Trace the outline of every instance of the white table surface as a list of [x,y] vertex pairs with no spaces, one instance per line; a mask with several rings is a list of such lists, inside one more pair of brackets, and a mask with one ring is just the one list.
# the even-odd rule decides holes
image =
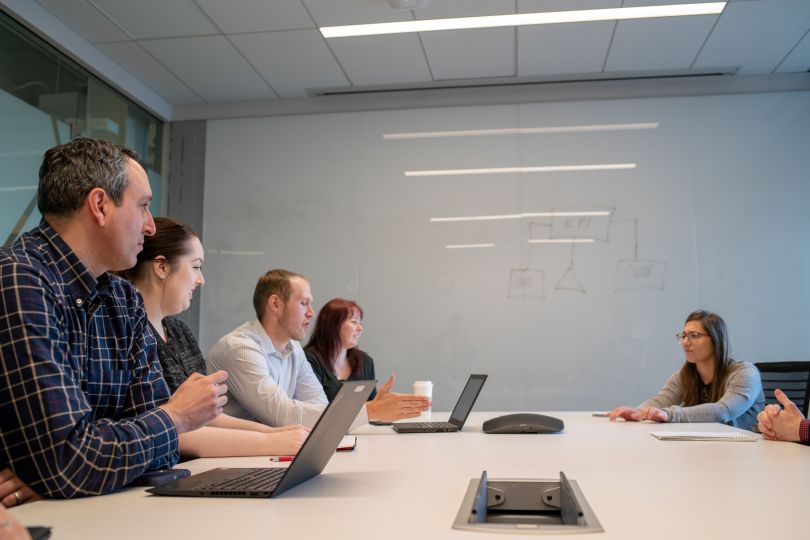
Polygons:
[[[377,540],[445,538],[471,539],[512,538],[516,536],[458,531],[451,527],[470,480],[486,469],[490,479],[507,478],[557,479],[561,470],[578,483],[605,531],[585,536],[609,539],[691,539],[714,538],[755,539],[795,539],[808,537],[805,518],[810,509],[810,447],[780,442],[671,442],[655,440],[649,432],[663,430],[717,431],[733,429],[719,424],[665,424],[613,422],[582,412],[555,412],[566,423],[565,433],[552,435],[485,435],[479,427],[484,420],[504,413],[473,413],[461,433],[396,434],[388,427],[363,427],[358,430],[357,450],[334,455],[323,474],[273,499],[180,498],[151,496],[142,488],[129,488],[105,496],[71,500],[47,500],[11,509],[24,524],[53,526],[53,539],[138,538],[253,538],[314,539],[373,538]],[[286,466],[261,458],[198,459],[179,465],[196,473],[220,466]],[[434,419],[445,419],[447,414],[434,413]]]

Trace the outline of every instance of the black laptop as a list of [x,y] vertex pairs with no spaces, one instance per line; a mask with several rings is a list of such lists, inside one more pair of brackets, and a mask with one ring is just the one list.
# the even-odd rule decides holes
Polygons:
[[471,374],[454,409],[448,422],[398,422],[393,424],[393,429],[399,433],[422,433],[445,432],[455,432],[461,430],[485,382],[487,375],[477,374]]
[[343,382],[335,397],[326,408],[295,458],[287,468],[217,468],[146,490],[157,495],[178,496],[225,497],[274,497],[320,474],[323,470],[374,388],[377,381]]

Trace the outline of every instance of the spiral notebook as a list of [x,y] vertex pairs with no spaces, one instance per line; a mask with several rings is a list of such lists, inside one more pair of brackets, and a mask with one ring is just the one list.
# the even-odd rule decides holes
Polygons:
[[685,431],[664,431],[662,432],[652,432],[651,435],[659,440],[676,441],[710,441],[719,442],[723,441],[740,442],[756,442],[759,438],[756,434],[739,431],[707,432]]

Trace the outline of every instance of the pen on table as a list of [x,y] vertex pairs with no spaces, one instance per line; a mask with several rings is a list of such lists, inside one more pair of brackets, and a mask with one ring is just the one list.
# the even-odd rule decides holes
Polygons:
[[295,456],[272,456],[268,459],[273,462],[289,462],[293,461],[294,457]]

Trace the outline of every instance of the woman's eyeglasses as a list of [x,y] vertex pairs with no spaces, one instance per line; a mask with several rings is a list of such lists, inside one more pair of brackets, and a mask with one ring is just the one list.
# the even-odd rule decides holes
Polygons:
[[687,337],[691,341],[695,341],[703,336],[707,336],[708,334],[695,331],[690,332],[684,332],[676,333],[675,336],[678,343],[682,344]]

